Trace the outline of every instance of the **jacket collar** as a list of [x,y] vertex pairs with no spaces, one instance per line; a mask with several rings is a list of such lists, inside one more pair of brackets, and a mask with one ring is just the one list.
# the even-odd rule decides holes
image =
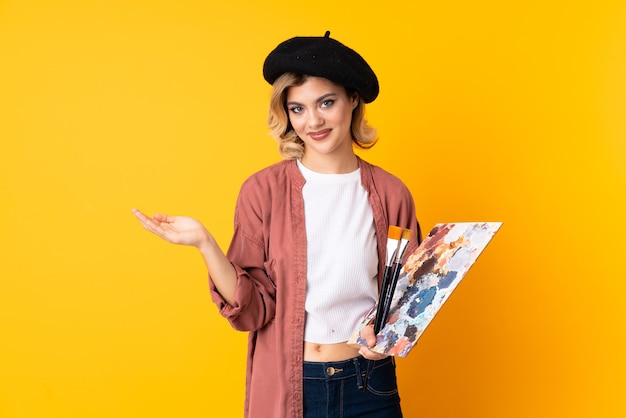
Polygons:
[[[287,167],[286,170],[292,181],[295,186],[299,188],[303,187],[306,181],[301,172],[298,168],[296,159],[286,160]],[[357,155],[358,166],[360,170],[361,176],[361,182],[363,186],[366,190],[370,190],[370,187],[372,183],[372,176],[371,165],[362,159]]]

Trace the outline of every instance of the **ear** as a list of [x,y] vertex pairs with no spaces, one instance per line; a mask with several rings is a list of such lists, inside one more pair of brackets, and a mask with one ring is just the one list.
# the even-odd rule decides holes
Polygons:
[[355,92],[350,98],[353,110],[358,106],[359,102],[359,96],[357,92]]

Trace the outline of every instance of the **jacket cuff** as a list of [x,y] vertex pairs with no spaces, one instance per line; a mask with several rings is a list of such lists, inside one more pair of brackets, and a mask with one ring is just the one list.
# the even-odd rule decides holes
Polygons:
[[222,296],[217,289],[212,279],[209,274],[209,285],[211,297],[212,300],[217,306],[221,315],[229,320],[236,318],[240,313],[244,305],[245,307],[245,300],[242,299],[244,295],[250,295],[252,290],[251,286],[253,286],[250,280],[240,279],[247,274],[243,269],[233,264],[235,270],[237,275],[234,304],[230,305]]

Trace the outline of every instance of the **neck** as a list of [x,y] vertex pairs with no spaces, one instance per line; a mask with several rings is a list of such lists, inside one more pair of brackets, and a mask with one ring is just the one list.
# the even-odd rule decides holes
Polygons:
[[342,157],[335,157],[327,156],[324,158],[313,158],[309,155],[305,154],[301,159],[301,163],[310,170],[320,173],[327,174],[343,174],[355,171],[359,166],[357,157],[352,151],[350,155]]

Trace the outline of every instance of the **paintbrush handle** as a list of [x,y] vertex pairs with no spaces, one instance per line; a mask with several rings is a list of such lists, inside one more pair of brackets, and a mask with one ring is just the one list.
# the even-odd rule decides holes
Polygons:
[[384,321],[384,317],[382,312],[384,304],[386,299],[385,298],[389,287],[392,270],[392,266],[386,266],[384,272],[380,293],[377,311],[374,324],[374,333],[377,334],[379,333]]
[[395,290],[402,266],[401,263],[394,263],[392,272],[388,287],[386,292],[384,296],[384,303],[382,307],[381,318],[381,329],[387,318],[389,314],[390,308]]

